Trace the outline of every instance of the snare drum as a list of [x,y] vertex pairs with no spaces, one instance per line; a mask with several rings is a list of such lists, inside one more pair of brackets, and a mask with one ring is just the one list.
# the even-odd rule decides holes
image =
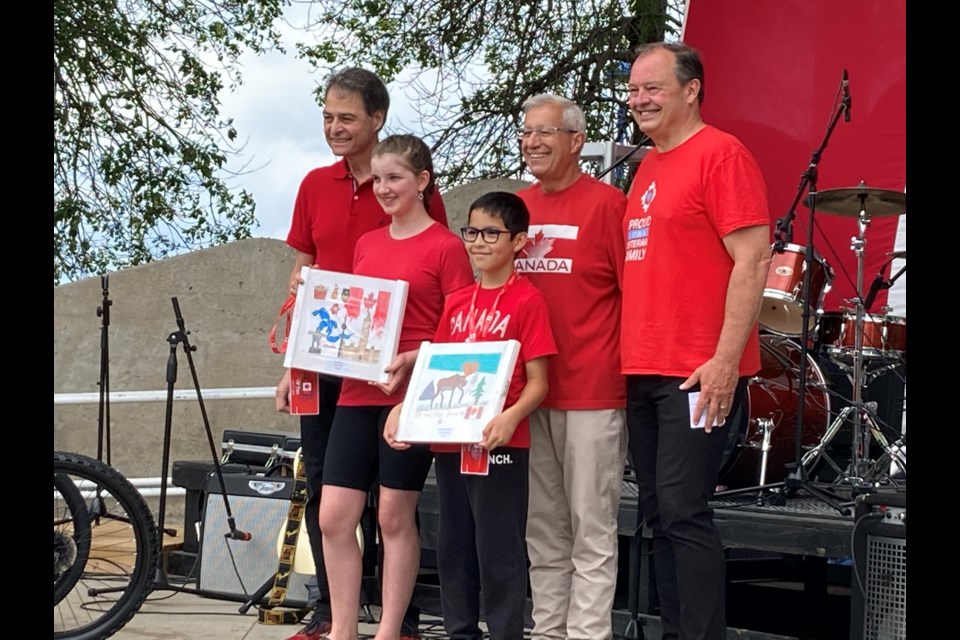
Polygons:
[[803,323],[804,301],[809,309],[808,329],[813,330],[816,324],[817,313],[822,307],[824,297],[831,288],[834,278],[834,272],[824,259],[814,252],[810,281],[810,292],[804,291],[804,275],[806,268],[806,248],[800,245],[786,244],[782,252],[773,251],[772,259],[765,286],[759,322],[762,327],[774,334],[791,337],[802,336]]
[[[863,320],[863,356],[875,358],[884,357],[894,357],[906,351],[906,322],[904,318],[890,315],[882,316],[865,314]],[[821,316],[816,333],[817,339],[831,354],[852,354],[856,346],[856,314],[851,312],[825,312]]]

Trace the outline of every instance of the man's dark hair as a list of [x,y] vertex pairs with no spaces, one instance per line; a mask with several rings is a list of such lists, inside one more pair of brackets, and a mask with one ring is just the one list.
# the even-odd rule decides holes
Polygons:
[[698,95],[698,103],[702,105],[704,98],[704,91],[705,85],[703,64],[699,52],[695,49],[684,44],[680,43],[654,42],[639,46],[635,51],[635,60],[653,51],[661,49],[673,53],[675,57],[674,73],[677,80],[683,86],[693,79],[698,79],[700,83],[700,89]]
[[368,116],[372,116],[379,111],[383,113],[383,120],[385,124],[390,102],[389,94],[384,82],[375,74],[360,67],[349,67],[337,71],[327,80],[324,98],[334,89],[355,93],[360,96]]
[[511,240],[519,233],[528,231],[530,218],[528,209],[525,203],[520,197],[513,193],[501,191],[493,191],[485,194],[476,199],[471,205],[469,210],[470,214],[475,210],[482,210],[491,216],[500,218],[509,232]]

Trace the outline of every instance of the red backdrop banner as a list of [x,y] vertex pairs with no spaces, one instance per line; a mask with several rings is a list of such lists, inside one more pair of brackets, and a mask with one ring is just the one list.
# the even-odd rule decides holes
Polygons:
[[[772,223],[789,213],[816,150],[822,145],[839,104],[843,71],[847,69],[851,98],[850,121],[839,120],[819,160],[817,190],[857,187],[862,180],[869,188],[905,191],[906,171],[906,0],[781,0],[739,0],[732,2],[689,0],[683,40],[701,52],[705,70],[703,114],[705,121],[737,135],[755,155],[767,180]],[[859,234],[858,218],[819,212],[814,215],[814,249],[835,271],[833,286],[824,303],[824,310],[837,310],[856,294],[857,256],[851,248],[851,239]],[[873,216],[865,234],[864,290],[868,288],[893,251],[900,215]],[[793,244],[805,245],[810,218],[805,191],[794,211]],[[887,301],[887,291],[881,291],[871,309],[876,313]]]

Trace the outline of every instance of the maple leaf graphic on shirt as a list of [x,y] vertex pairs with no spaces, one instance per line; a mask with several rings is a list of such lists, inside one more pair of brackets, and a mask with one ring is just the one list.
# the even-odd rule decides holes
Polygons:
[[538,231],[533,237],[528,240],[524,247],[524,250],[528,258],[543,258],[552,250],[554,242],[554,238],[547,238],[542,231]]

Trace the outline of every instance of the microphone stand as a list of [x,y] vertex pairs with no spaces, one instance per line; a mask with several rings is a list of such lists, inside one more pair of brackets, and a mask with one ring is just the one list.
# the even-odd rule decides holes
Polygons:
[[[786,244],[793,240],[793,221],[796,217],[796,209],[805,191],[809,215],[804,262],[803,290],[808,299],[802,300],[802,321],[798,389],[798,404],[794,462],[787,464],[788,472],[783,482],[716,493],[716,496],[726,496],[749,492],[758,491],[757,503],[762,506],[766,491],[779,490],[774,492],[773,503],[779,506],[786,504],[786,500],[795,496],[799,490],[803,489],[824,501],[843,515],[849,515],[854,502],[843,502],[838,495],[811,484],[802,461],[803,452],[802,441],[807,378],[811,306],[813,302],[809,299],[814,262],[814,227],[818,174],[818,166],[839,119],[849,113],[850,105],[849,93],[845,89],[843,98],[832,117],[821,145],[812,154],[808,168],[803,174],[797,193],[787,214],[776,222],[776,239],[773,246],[774,252],[783,253]],[[847,82],[845,70],[843,82]]]
[[[175,531],[164,529],[166,502],[166,486],[172,437],[172,420],[174,396],[174,388],[178,375],[177,346],[182,344],[190,370],[198,401],[216,474],[220,485],[229,531],[223,536],[227,539],[250,540],[250,534],[237,529],[224,482],[220,456],[217,450],[201,393],[201,388],[192,355],[196,351],[196,347],[190,344],[188,337],[190,332],[185,329],[185,323],[176,297],[171,298],[178,330],[170,334],[167,339],[170,348],[166,371],[167,393],[162,459],[161,486],[159,501],[158,528],[162,535],[175,535]],[[170,588],[161,568],[156,569],[155,583]],[[200,590],[189,590],[177,587],[178,590],[200,593]]]
[[[217,451],[209,421],[201,393],[201,389],[192,355],[197,348],[190,344],[177,298],[173,296],[172,301],[178,330],[170,334],[167,339],[170,347],[166,371],[167,393],[162,455],[162,464],[157,529],[160,536],[160,547],[162,551],[163,535],[176,536],[176,530],[165,528],[167,482],[172,435],[172,420],[175,384],[177,380],[178,367],[177,358],[177,345],[182,344],[189,365],[201,412],[216,474],[220,484],[229,530],[223,537],[243,541],[250,540],[250,534],[237,529],[224,483],[220,457]],[[162,567],[155,568],[152,590],[164,589],[214,597],[197,589],[189,589],[182,586],[171,585],[164,575]],[[100,589],[89,589],[90,596],[122,591],[127,587],[112,587]],[[94,515],[122,520],[102,510],[98,506],[94,506]],[[104,389],[102,385],[101,392],[101,405],[104,405]],[[103,276],[104,293],[106,297],[106,276]],[[104,311],[105,327],[108,320]],[[105,302],[104,310],[110,305]]]
[[108,331],[110,323],[110,316],[109,309],[113,302],[109,299],[108,282],[108,275],[102,275],[101,280],[103,300],[102,306],[97,307],[97,316],[101,318],[100,368],[99,389],[98,431],[97,460],[111,465],[111,451],[109,427],[110,422],[109,405],[109,358]]

